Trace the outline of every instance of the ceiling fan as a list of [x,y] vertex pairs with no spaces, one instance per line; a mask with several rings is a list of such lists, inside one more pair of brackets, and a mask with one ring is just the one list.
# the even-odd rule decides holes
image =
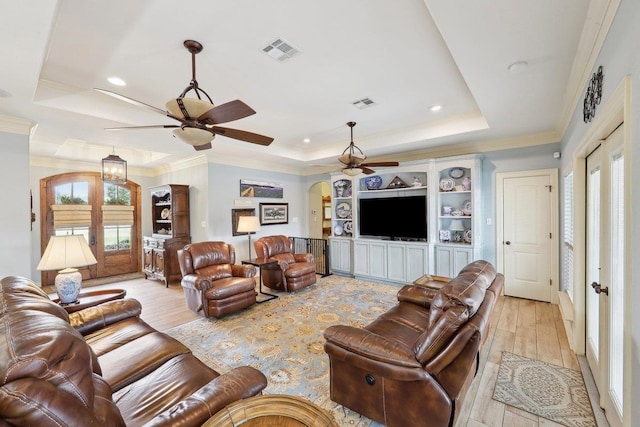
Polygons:
[[375,171],[369,167],[388,167],[397,166],[400,164],[394,161],[378,162],[365,162],[366,157],[360,148],[356,147],[353,141],[353,128],[356,124],[356,122],[351,121],[347,123],[351,130],[351,141],[349,145],[338,159],[345,166],[342,170],[346,175],[353,176],[360,174],[358,173],[371,174],[375,172]]
[[[260,145],[267,146],[272,142],[273,138],[246,131],[217,126],[219,124],[241,119],[256,113],[253,109],[240,100],[236,100],[215,106],[207,93],[199,87],[196,77],[196,66],[195,55],[202,51],[203,47],[199,42],[192,40],[186,40],[183,44],[192,55],[192,78],[189,84],[177,98],[169,100],[166,104],[167,111],[105,89],[94,89],[97,91],[135,105],[145,107],[178,121],[181,124],[140,126],[108,128],[104,130],[144,129],[163,128],[173,128],[173,135],[186,143],[191,145],[198,151],[212,148],[211,142],[216,134],[239,140]],[[197,98],[186,98],[185,94],[193,90]],[[202,99],[201,93],[206,96],[206,100]]]

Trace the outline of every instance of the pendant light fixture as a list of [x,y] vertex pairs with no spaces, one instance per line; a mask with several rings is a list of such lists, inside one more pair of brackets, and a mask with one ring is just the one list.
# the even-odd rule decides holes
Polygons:
[[102,159],[102,181],[106,183],[119,184],[125,184],[127,181],[127,162],[115,154],[115,147],[113,147],[113,153]]

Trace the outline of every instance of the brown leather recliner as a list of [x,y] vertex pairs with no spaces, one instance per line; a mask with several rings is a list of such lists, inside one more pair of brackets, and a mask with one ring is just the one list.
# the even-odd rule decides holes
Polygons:
[[279,262],[274,266],[265,266],[261,268],[262,283],[269,288],[291,292],[311,285],[316,283],[316,276],[314,258],[312,253],[293,253],[293,243],[291,239],[284,235],[264,236],[254,242],[257,257]]
[[194,312],[201,313],[206,317],[221,317],[248,307],[256,303],[255,279],[256,269],[253,265],[235,265],[235,250],[233,245],[224,242],[212,241],[189,244],[177,252],[179,264],[183,277],[181,281],[187,305]]
[[439,290],[409,284],[398,292],[399,303],[362,329],[344,325],[331,326],[324,331],[325,349],[330,361],[330,399],[389,427],[428,425],[432,427],[447,427],[453,425],[465,395],[477,371],[480,351],[487,337],[491,314],[505,279],[487,261],[476,261],[465,267],[459,275]]

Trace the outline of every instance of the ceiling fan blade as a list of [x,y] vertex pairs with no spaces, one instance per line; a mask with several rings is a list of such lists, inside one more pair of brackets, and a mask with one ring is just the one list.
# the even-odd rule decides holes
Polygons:
[[361,165],[360,168],[361,168],[363,173],[368,175],[374,173],[375,171],[363,165]]
[[212,148],[212,146],[211,142],[208,143],[196,146],[193,146],[196,151],[200,151],[210,149]]
[[156,129],[165,128],[178,128],[181,126],[179,125],[148,125],[144,126],[139,126],[121,127],[105,128],[104,130],[112,131],[113,130],[128,130],[149,129],[153,129],[158,128]]
[[209,110],[196,119],[201,123],[212,125],[229,122],[247,117],[256,113],[253,109],[243,102],[239,100],[235,100],[214,107]]
[[388,167],[399,166],[399,163],[394,161],[388,161],[386,162],[369,162],[361,164],[361,166],[384,167]]
[[214,126],[206,129],[215,134],[217,134],[231,138],[240,140],[256,144],[267,146],[273,142],[273,138],[258,134],[241,130],[219,127]]
[[171,115],[166,111],[148,104],[142,102],[111,91],[97,88],[93,89],[99,92],[111,96],[115,98],[129,103],[134,105],[148,108],[163,115],[168,116],[175,118],[175,117]]

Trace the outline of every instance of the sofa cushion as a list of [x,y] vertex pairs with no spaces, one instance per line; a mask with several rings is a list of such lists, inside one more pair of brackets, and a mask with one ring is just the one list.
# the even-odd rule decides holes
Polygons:
[[315,264],[311,263],[303,262],[296,262],[298,263],[289,264],[289,268],[284,272],[286,278],[293,278],[300,277],[306,275],[315,273]]
[[294,257],[292,253],[290,252],[287,252],[283,253],[271,254],[271,258],[276,260],[280,262],[280,263],[284,262],[288,265],[294,264],[296,262]]
[[238,277],[227,277],[225,278],[219,279],[214,282],[212,287],[205,292],[205,298],[208,300],[220,300],[228,298],[231,298],[244,292],[255,290],[256,281],[252,278]]
[[198,269],[194,272],[199,276],[211,280],[218,280],[223,278],[232,277],[232,269],[230,264],[213,264]]

